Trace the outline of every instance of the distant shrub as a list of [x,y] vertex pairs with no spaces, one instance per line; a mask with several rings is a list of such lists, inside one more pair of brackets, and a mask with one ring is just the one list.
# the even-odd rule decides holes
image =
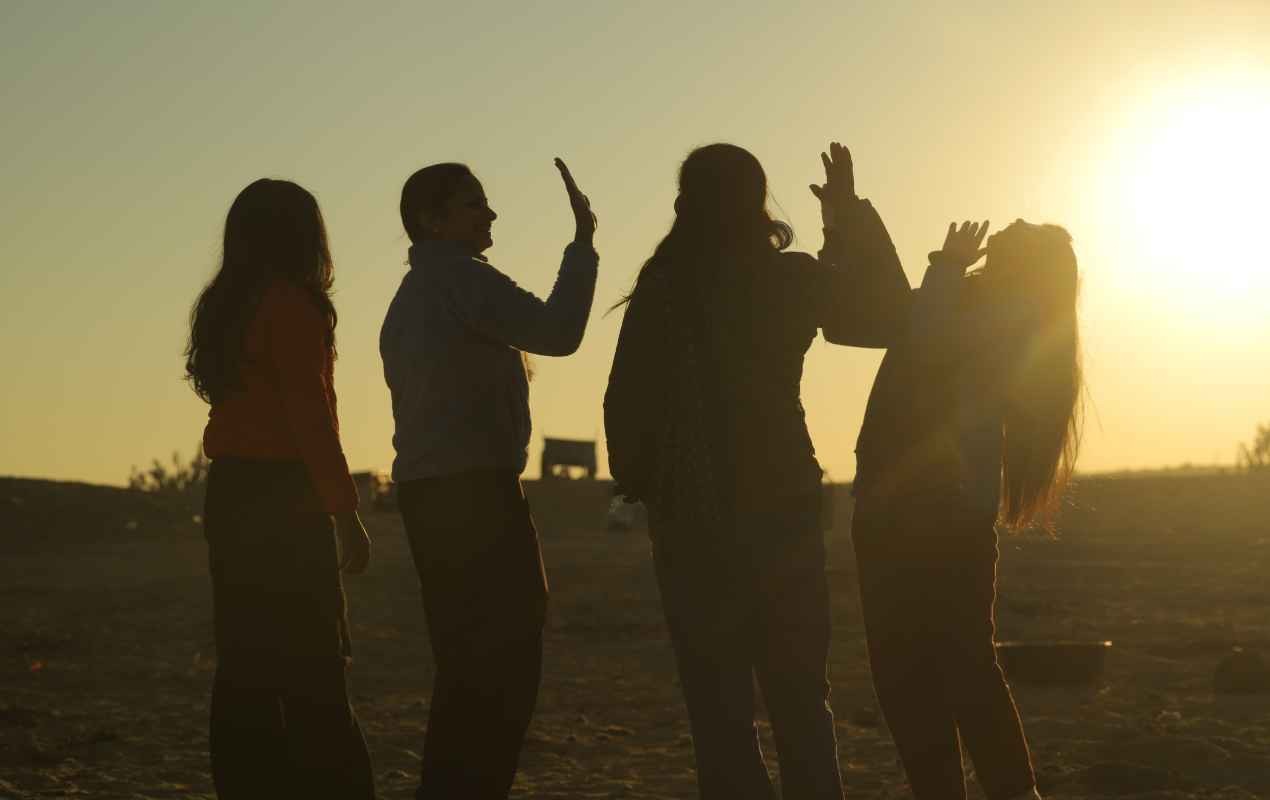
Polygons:
[[1270,424],[1257,426],[1257,432],[1251,443],[1240,445],[1239,464],[1248,471],[1270,469]]
[[188,461],[183,460],[179,451],[172,454],[170,466],[157,459],[153,460],[151,467],[142,471],[133,465],[128,481],[128,488],[138,491],[173,496],[188,496],[201,495],[205,487],[209,462],[205,456],[200,445],[195,448],[195,455]]

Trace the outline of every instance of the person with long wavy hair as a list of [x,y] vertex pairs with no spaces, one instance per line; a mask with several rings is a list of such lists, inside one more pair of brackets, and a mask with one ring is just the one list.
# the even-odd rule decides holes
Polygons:
[[[626,307],[604,402],[610,471],[626,498],[647,503],[654,562],[693,737],[700,795],[707,800],[774,797],[755,728],[754,680],[757,676],[775,734],[785,800],[842,798],[827,674],[830,623],[820,496],[821,477],[799,396],[804,355],[818,333],[837,345],[879,346],[891,336],[895,251],[871,205],[848,192],[849,200],[826,212],[825,245],[818,258],[789,250],[792,230],[767,212],[767,177],[755,156],[732,144],[711,144],[692,151],[680,167],[673,225],[640,270]],[[829,195],[853,182],[849,156],[835,145],[825,162]],[[849,239],[858,263],[843,261]]]
[[340,572],[361,573],[369,560],[370,541],[357,513],[358,497],[340,444],[333,377],[336,312],[330,297],[333,268],[324,223],[316,200],[307,190],[287,180],[260,179],[245,187],[231,205],[224,227],[222,263],[193,307],[185,373],[196,393],[212,406],[202,442],[210,462],[204,519],[212,582],[217,663],[210,710],[210,745],[213,781],[220,798],[335,797],[361,800],[375,795],[371,764],[361,729],[347,697],[345,674],[350,642]]
[[[1034,225],[1019,220],[983,242],[988,223],[950,225],[943,247],[932,254],[921,286],[908,296],[907,324],[896,331],[873,385],[857,447],[856,505],[852,528],[872,674],[877,696],[917,800],[965,798],[961,746],[969,752],[980,785],[989,800],[1038,797],[1029,751],[1018,714],[995,654],[997,527],[1017,529],[1034,525],[1052,529],[1058,502],[1071,475],[1079,441],[1079,398],[1082,386],[1077,321],[1078,268],[1068,232],[1054,225]],[[985,254],[984,268],[966,273]]]
[[593,242],[597,220],[563,160],[555,160],[575,222],[573,239],[564,248],[555,285],[545,301],[524,290],[483,256],[493,244],[492,225],[496,218],[480,181],[461,163],[436,163],[413,172],[402,188],[399,213],[410,242],[408,268],[390,304],[381,329],[380,352],[392,401],[397,499],[420,584],[436,668],[417,791],[418,798],[506,798],[514,781],[521,747],[535,708],[541,673],[548,589],[535,526],[521,484],[531,432],[526,353],[560,357],[574,353],[582,341],[592,304],[599,260]]

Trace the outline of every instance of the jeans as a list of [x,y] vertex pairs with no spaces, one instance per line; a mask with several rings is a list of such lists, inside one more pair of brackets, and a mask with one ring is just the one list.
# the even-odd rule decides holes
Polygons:
[[994,612],[997,546],[993,520],[977,518],[955,498],[918,497],[887,502],[865,496],[858,499],[852,526],[871,667],[878,700],[917,800],[962,800],[966,796],[960,746],[969,750],[979,782],[989,800],[1018,797],[1036,785],[1021,723],[1008,686],[996,660]]
[[349,640],[332,520],[329,514],[298,509],[312,506],[312,488],[300,463],[215,459],[210,466],[204,521],[212,582],[217,663],[211,702],[210,743],[213,782],[221,799],[303,797],[357,800],[375,797],[371,763],[361,729],[347,698],[345,671]]
[[755,727],[754,681],[756,677],[769,714],[779,760],[783,800],[839,800],[843,798],[826,669],[831,628],[818,494],[772,502],[738,520],[734,529],[713,531],[683,529],[650,507],[654,559],[664,611],[674,649],[693,737],[700,797],[706,800],[770,800],[774,795]]
[[516,473],[508,471],[484,471],[405,482],[398,487],[398,500],[420,582],[436,670],[417,796],[420,800],[500,800],[507,797],[514,780],[521,748],[535,707],[541,675],[542,635],[548,591],[536,531]]

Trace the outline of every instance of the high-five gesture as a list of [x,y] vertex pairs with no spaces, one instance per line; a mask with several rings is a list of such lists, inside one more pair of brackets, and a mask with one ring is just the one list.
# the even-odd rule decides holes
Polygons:
[[988,251],[981,247],[990,223],[986,220],[980,223],[963,222],[959,229],[955,222],[951,222],[942,248],[938,253],[938,257],[941,262],[965,270],[979,260]]
[[598,219],[591,209],[588,197],[580,191],[566,164],[558,156],[554,162],[560,173],[566,189],[571,207],[575,218],[575,241],[591,245],[594,233],[598,224]]
[[820,200],[824,228],[832,228],[842,220],[849,203],[856,198],[852,159],[849,150],[838,142],[831,142],[829,152],[820,154],[825,169],[826,177],[824,185],[810,184],[810,191]]

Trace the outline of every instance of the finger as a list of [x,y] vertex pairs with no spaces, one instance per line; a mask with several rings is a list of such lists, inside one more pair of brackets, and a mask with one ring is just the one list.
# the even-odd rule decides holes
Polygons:
[[563,160],[558,157],[554,159],[555,165],[559,170],[567,190],[571,196],[581,194],[573,177],[569,169]]
[[944,244],[946,249],[956,236],[956,224],[955,222],[950,222]]
[[831,157],[823,151],[820,155],[825,172],[827,181],[832,178],[833,164]]
[[854,168],[852,156],[848,148],[840,145],[840,160],[843,165],[843,170],[846,183],[846,189],[849,195],[854,197],[856,193],[855,189]]
[[979,247],[983,241],[989,228],[989,220],[985,219],[982,224],[979,230],[976,241],[976,247]]

